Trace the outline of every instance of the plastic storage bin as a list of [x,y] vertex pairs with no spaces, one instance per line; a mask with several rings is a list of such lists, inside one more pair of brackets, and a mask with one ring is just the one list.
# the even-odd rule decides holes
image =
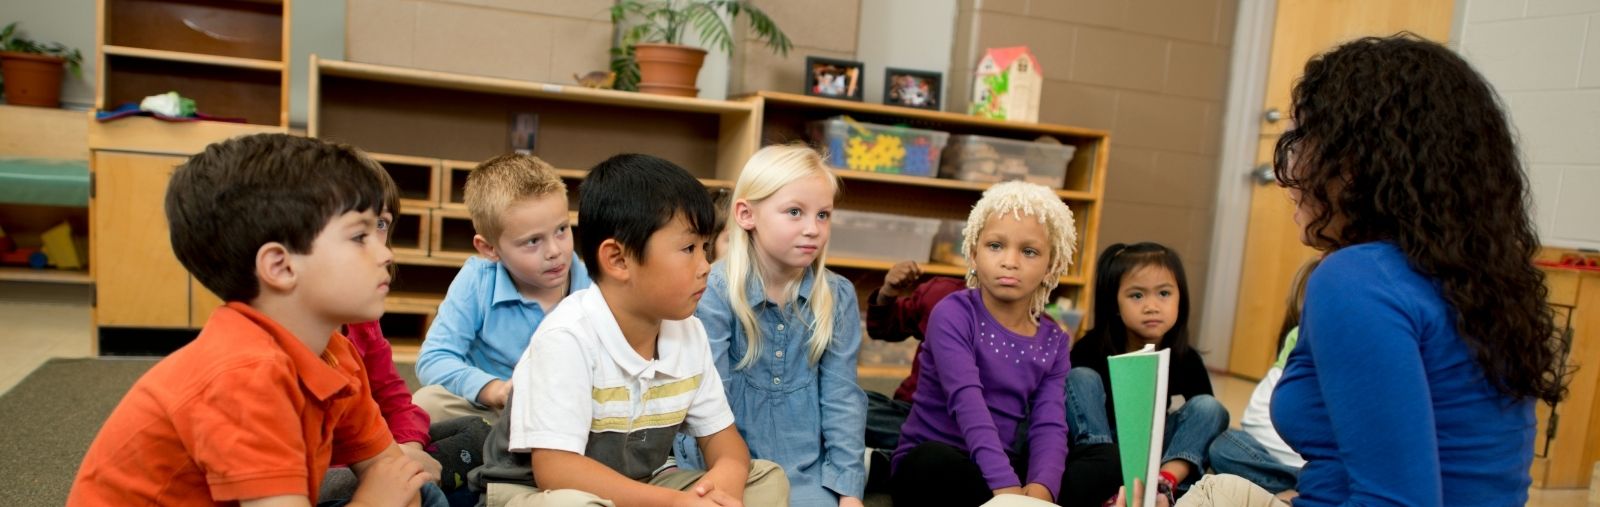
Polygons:
[[1034,142],[973,135],[956,135],[945,150],[939,173],[941,177],[978,182],[995,182],[1023,180],[1057,189],[1064,185],[1068,166],[1076,150],[1076,146],[1045,142]]
[[826,148],[829,164],[839,168],[860,171],[933,177],[940,166],[940,158],[949,136],[947,132],[857,122],[844,117],[838,117],[809,123],[809,135],[812,141]]
[[963,230],[966,224],[966,220],[941,220],[939,226],[932,243],[932,249],[930,255],[931,262],[961,266],[965,266],[966,258],[963,248]]
[[827,254],[831,257],[843,257],[894,262],[909,260],[920,262],[928,262],[934,236],[939,227],[940,220],[869,212],[845,210],[835,210],[832,216],[831,239]]

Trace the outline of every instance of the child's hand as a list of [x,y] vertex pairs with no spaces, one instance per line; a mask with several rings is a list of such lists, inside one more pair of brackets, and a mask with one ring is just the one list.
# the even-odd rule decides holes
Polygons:
[[998,496],[1004,494],[1024,495],[1024,490],[1020,487],[1008,487],[1004,488],[993,490],[993,495]]
[[429,481],[427,476],[420,465],[401,454],[387,454],[376,457],[361,477],[361,481],[351,500],[351,504],[371,506],[393,506],[408,505],[419,498],[420,488]]
[[[1112,500],[1109,505],[1117,506],[1119,507],[1125,505],[1126,501],[1124,496],[1127,489],[1126,487],[1120,487],[1117,494]],[[1171,507],[1171,502],[1166,495],[1156,495],[1156,507]],[[1135,479],[1133,483],[1134,498],[1143,498],[1143,486],[1139,480]]]
[[922,268],[915,261],[902,261],[893,266],[886,275],[884,284],[879,291],[880,296],[887,298],[899,297],[907,294],[916,287],[918,281],[923,273]]
[[856,497],[845,496],[841,496],[839,503],[840,507],[864,507],[862,500]]
[[675,507],[742,507],[742,503],[739,499],[735,499],[724,492],[716,489],[713,482],[706,480],[702,480],[671,503]]
[[441,476],[442,468],[441,464],[424,450],[419,442],[408,442],[399,444],[400,449],[405,456],[420,465],[431,482],[435,482],[439,481]]
[[1023,494],[1027,496],[1035,498],[1049,502],[1053,502],[1054,500],[1048,488],[1041,484],[1037,483],[1030,483],[1023,487]]
[[477,396],[478,403],[487,407],[497,410],[503,409],[509,396],[511,388],[511,383],[497,379],[493,379],[486,384],[479,392]]

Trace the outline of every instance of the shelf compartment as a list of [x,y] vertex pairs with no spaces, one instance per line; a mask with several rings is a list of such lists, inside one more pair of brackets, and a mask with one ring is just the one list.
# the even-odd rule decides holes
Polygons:
[[441,206],[465,209],[465,188],[468,177],[478,164],[474,162],[455,160],[443,160],[440,179],[442,186],[440,193]]
[[[398,294],[423,294],[442,298],[447,291],[451,282],[462,267],[462,263],[458,262],[450,263],[441,261],[437,262],[414,263],[415,257],[404,257],[396,256],[395,272],[391,282],[391,299]],[[421,259],[431,259],[426,256]]]
[[287,9],[283,2],[172,0],[103,0],[104,45],[195,53],[227,57],[284,61],[284,41]]
[[428,210],[424,209],[418,209],[412,210],[402,209],[394,218],[389,236],[391,249],[397,257],[404,256],[426,256],[428,252],[431,223]]
[[103,108],[111,109],[128,102],[137,103],[147,96],[176,91],[185,97],[195,100],[198,111],[217,117],[240,118],[253,125],[282,125],[283,115],[282,73],[278,71],[225,66],[187,61],[152,59],[136,56],[106,54]]
[[379,163],[394,181],[399,192],[402,209],[424,210],[437,205],[440,186],[440,161],[435,159],[380,153],[369,153],[369,156]]
[[453,259],[463,261],[476,253],[473,243],[473,239],[476,233],[469,213],[464,210],[442,209],[431,210],[432,232],[430,243],[430,252],[433,257]]

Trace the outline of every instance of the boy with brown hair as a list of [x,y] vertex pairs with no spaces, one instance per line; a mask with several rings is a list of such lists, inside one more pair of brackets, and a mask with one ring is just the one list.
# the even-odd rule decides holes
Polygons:
[[584,264],[574,255],[567,189],[553,167],[531,155],[507,154],[483,162],[469,174],[464,195],[476,232],[473,243],[478,255],[469,259],[451,284],[419,352],[416,373],[423,387],[416,392],[413,400],[438,422],[472,414],[492,422],[506,403],[512,371],[537,327],[567,294],[591,286]]
[[159,362],[134,385],[102,427],[82,463],[68,500],[69,505],[140,505],[238,502],[242,505],[311,505],[330,462],[349,463],[362,482],[352,503],[379,505],[415,504],[419,489],[430,479],[416,462],[405,457],[389,432],[373,397],[360,359],[337,329],[342,324],[376,320],[382,313],[393,257],[386,243],[387,223],[380,218],[397,189],[377,164],[352,147],[281,134],[261,134],[215,143],[175,171],[165,203],[175,256],[197,280],[228,303],[214,312],[196,339]]

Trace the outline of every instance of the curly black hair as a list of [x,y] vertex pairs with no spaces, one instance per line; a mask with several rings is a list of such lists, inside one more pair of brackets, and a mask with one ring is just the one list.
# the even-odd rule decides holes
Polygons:
[[1508,122],[1497,95],[1483,77],[1456,53],[1438,44],[1405,32],[1386,38],[1370,37],[1349,42],[1310,60],[1290,96],[1294,125],[1277,142],[1273,169],[1282,185],[1299,192],[1303,207],[1313,215],[1305,226],[1307,243],[1324,252],[1366,242],[1387,241],[1397,245],[1414,269],[1435,281],[1453,310],[1456,329],[1471,348],[1488,381],[1509,398],[1557,401],[1565,394],[1565,368],[1559,359],[1553,312],[1545,303],[1544,276],[1531,262],[1541,244],[1529,215],[1529,185]]

